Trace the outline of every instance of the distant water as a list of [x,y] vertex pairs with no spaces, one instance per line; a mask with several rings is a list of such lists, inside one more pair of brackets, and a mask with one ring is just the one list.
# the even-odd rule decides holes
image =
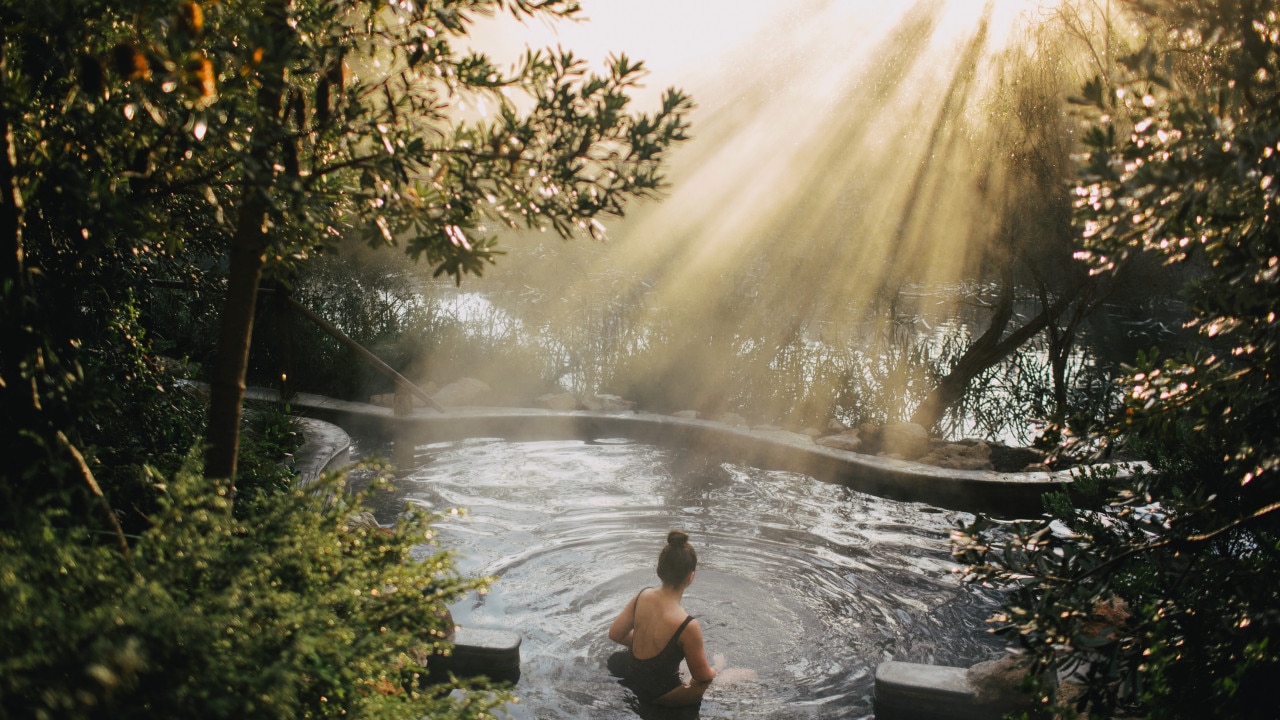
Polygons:
[[[451,608],[458,624],[507,628],[522,634],[522,676],[515,690],[522,701],[507,708],[513,718],[609,719],[632,717],[769,718],[858,718],[871,716],[874,670],[884,659],[966,666],[998,655],[1002,646],[984,631],[996,597],[960,584],[947,550],[949,531],[963,514],[869,496],[802,475],[708,461],[687,453],[622,440],[513,443],[496,440],[472,440],[418,447],[427,462],[372,499],[380,522],[390,522],[408,503],[439,511],[460,506],[467,514],[441,520],[436,526],[444,546],[455,550],[463,572],[499,577],[488,595],[468,598]],[[605,670],[606,657],[619,648],[607,639],[608,624],[641,587],[656,585],[655,560],[670,528],[688,531],[701,559],[695,582],[685,594],[685,606],[703,625],[709,656],[722,656],[727,666],[755,669],[758,679],[731,686],[713,686],[698,713],[673,714],[637,707],[634,698]]]

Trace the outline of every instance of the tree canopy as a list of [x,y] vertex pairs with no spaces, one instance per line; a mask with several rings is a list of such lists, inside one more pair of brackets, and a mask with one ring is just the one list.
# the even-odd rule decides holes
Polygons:
[[575,3],[492,0],[415,3],[343,3],[282,0],[216,3],[11,2],[4,3],[6,83],[5,124],[13,138],[6,174],[14,201],[6,204],[8,277],[16,277],[18,256],[54,284],[97,263],[124,274],[107,292],[137,291],[138,280],[161,277],[226,280],[218,359],[210,375],[212,394],[207,459],[212,476],[234,476],[238,411],[257,286],[264,272],[279,278],[341,236],[364,235],[373,243],[397,245],[458,280],[495,259],[494,227],[517,226],[600,235],[599,216],[621,213],[627,199],[651,197],[662,183],[659,167],[667,147],[685,138],[689,99],[670,90],[652,115],[630,111],[628,93],[644,69],[621,55],[598,77],[569,52],[529,51],[515,68],[503,69],[465,45],[468,26],[479,16],[508,11],[519,17],[575,15]]

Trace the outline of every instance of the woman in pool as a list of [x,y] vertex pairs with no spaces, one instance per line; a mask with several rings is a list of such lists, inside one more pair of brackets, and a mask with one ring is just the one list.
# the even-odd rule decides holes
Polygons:
[[[673,530],[668,534],[667,543],[659,555],[657,573],[662,582],[661,587],[642,589],[614,620],[609,631],[610,639],[631,649],[621,655],[621,667],[613,668],[642,701],[671,706],[698,704],[718,672],[707,661],[700,625],[681,607],[683,593],[693,581],[698,557],[685,533]],[[679,675],[679,666],[682,659],[686,661],[692,678],[689,683],[683,683]]]

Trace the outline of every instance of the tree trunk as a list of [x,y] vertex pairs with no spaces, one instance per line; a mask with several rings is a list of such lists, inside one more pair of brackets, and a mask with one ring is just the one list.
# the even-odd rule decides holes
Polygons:
[[[282,109],[286,77],[286,58],[270,54],[261,66],[262,84],[258,94],[259,127],[255,128],[251,154],[257,172],[246,173],[235,234],[230,248],[228,285],[223,307],[217,352],[212,377],[208,428],[206,433],[205,476],[211,479],[227,479],[233,484],[238,462],[239,432],[247,366],[258,290],[267,249],[266,225],[268,217],[268,200],[273,177],[273,158],[284,119]],[[276,0],[265,15],[278,39],[272,53],[282,53],[289,45],[288,9],[292,0]]]
[[[1079,298],[1065,326],[1059,328],[1056,319],[1048,325],[1049,341],[1049,350],[1052,378],[1054,385],[1054,401],[1055,405],[1051,419],[1054,423],[1060,423],[1066,418],[1069,398],[1066,374],[1066,370],[1076,337],[1083,322],[1102,301],[1099,296],[1103,297],[1107,294],[1105,288],[1100,291],[1096,283],[1087,283],[1079,294]],[[1047,298],[1047,291],[1042,288],[1042,298]]]
[[266,220],[266,212],[258,188],[251,186],[246,188],[230,256],[228,285],[221,315],[221,324],[216,357],[211,382],[211,393],[205,453],[205,475],[214,479],[233,479],[237,468],[240,420],[245,387],[245,378],[251,341],[258,286],[265,260],[266,238],[263,228]]
[[1001,291],[991,323],[988,328],[965,352],[949,373],[943,377],[910,417],[912,422],[931,429],[939,422],[947,409],[964,395],[970,382],[982,372],[998,363],[1054,321],[1074,301],[1084,284],[1076,285],[1052,304],[1043,301],[1040,313],[1006,336],[1002,337],[1012,317],[1014,294],[1014,284],[1011,271],[1004,272]]
[[4,84],[6,68],[5,43],[0,37],[0,257],[0,338],[4,339],[0,351],[0,407],[11,416],[33,412],[39,407],[29,387],[24,388],[21,381],[22,363],[29,351],[26,315],[29,309],[25,294],[28,289],[23,253],[23,203],[17,175],[17,156],[11,117],[11,107],[3,102],[10,95]]
[[[21,282],[23,267],[21,232],[22,228],[22,199],[17,180],[16,166],[17,162],[15,143],[8,107],[0,103],[0,257],[0,282],[5,281]],[[4,44],[0,41],[0,83],[3,83],[6,61]]]
[[993,316],[987,329],[965,352],[951,371],[942,378],[921,404],[917,408],[909,420],[926,428],[932,428],[941,418],[946,409],[962,397],[969,381],[992,362],[991,357],[1012,316],[1014,297],[1014,285],[1011,271],[1007,268],[1003,273],[1001,291],[996,303]]

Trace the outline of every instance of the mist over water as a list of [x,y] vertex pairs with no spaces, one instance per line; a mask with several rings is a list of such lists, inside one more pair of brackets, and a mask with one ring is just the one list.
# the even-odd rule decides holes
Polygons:
[[[1068,151],[1052,143],[1067,121],[1039,99],[1067,85],[1056,70],[1031,79],[1014,73],[1026,18],[1039,18],[1041,4],[1011,0],[933,0],[899,5],[865,1],[676,3],[585,0],[589,22],[563,30],[494,25],[479,34],[479,45],[517,55],[525,43],[578,49],[598,66],[609,51],[645,59],[653,72],[640,107],[669,84],[689,90],[698,103],[691,141],[674,152],[667,197],[629,209],[604,244],[495,230],[507,254],[480,279],[417,286],[434,303],[422,336],[444,338],[406,374],[419,381],[478,376],[517,402],[551,389],[620,394],[650,411],[741,412],[752,422],[815,425],[836,414],[851,422],[901,420],[984,327],[1007,258],[1035,237],[1046,255],[1062,254],[1063,219],[1050,188]],[[623,442],[509,443],[477,440],[419,449],[427,463],[398,479],[398,493],[376,497],[379,520],[389,522],[405,501],[431,509],[466,508],[435,526],[465,572],[498,576],[494,591],[453,607],[459,624],[516,628],[524,638],[516,718],[613,718],[634,715],[634,703],[605,671],[608,622],[639,588],[655,583],[651,567],[667,529],[690,531],[703,560],[685,606],[703,622],[710,653],[758,673],[757,681],[708,696],[700,717],[870,717],[874,668],[885,659],[967,666],[1001,652],[983,624],[996,599],[960,585],[946,550],[954,516],[931,508],[868,497],[792,474],[766,472]],[[1048,379],[1045,347],[1034,344],[982,379],[976,397],[953,411],[943,432],[1025,442]],[[1071,358],[1070,373],[1085,376],[1103,362],[1086,344]],[[1034,313],[1034,300],[1020,299],[1017,313]]]
[[[505,19],[484,20],[477,28],[476,45],[502,61],[514,61],[527,46],[563,46],[585,57],[597,71],[611,52],[645,60],[652,74],[634,102],[645,110],[666,86],[682,87],[694,95],[693,140],[674,150],[665,198],[629,207],[626,219],[608,221],[608,243],[494,229],[506,254],[481,278],[467,278],[461,288],[422,280],[422,290],[469,327],[468,337],[486,348],[463,355],[440,346],[409,364],[413,380],[445,383],[464,375],[482,378],[517,403],[548,390],[620,394],[650,411],[738,412],[754,423],[814,426],[835,415],[852,423],[903,420],[984,327],[1002,282],[1029,282],[1029,277],[1001,275],[1010,257],[1044,256],[1035,272],[1053,282],[1070,274],[1070,232],[1062,171],[1069,153],[1070,124],[1059,103],[1079,77],[1069,42],[1044,40],[1058,3],[1026,0],[933,0],[896,4],[864,0],[708,2],[585,0],[585,22],[527,26]],[[981,377],[972,396],[946,416],[942,434],[1029,441],[1048,377],[1046,349],[1035,340],[1022,355]],[[1103,365],[1087,341],[1070,358],[1069,377],[1083,379]],[[1028,284],[1018,316],[1034,315],[1036,299]]]

